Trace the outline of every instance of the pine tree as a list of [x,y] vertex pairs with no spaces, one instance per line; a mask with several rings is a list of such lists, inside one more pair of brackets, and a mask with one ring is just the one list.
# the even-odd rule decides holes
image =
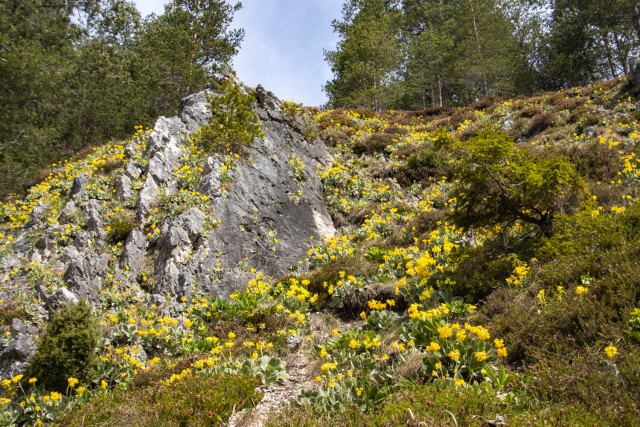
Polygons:
[[193,138],[202,146],[205,151],[221,153],[230,152],[241,154],[245,148],[251,146],[255,139],[264,137],[259,117],[252,107],[256,100],[255,95],[250,93],[243,93],[239,84],[229,78],[217,85],[214,92],[208,95],[209,106],[212,114],[208,124],[201,127]]
[[634,10],[635,2],[631,0],[618,0],[607,2],[596,0],[551,0],[549,6],[553,10],[547,40],[542,50],[541,73],[544,88],[550,90],[586,84],[598,79],[618,77],[628,71],[627,64],[631,52],[640,45],[634,30]]
[[397,35],[396,14],[383,0],[350,0],[343,9],[343,21],[333,21],[334,30],[341,38],[335,51],[325,51],[325,58],[331,67],[334,78],[325,85],[324,89],[329,98],[329,104],[335,107],[356,106],[370,107],[377,111],[388,105],[392,98],[391,87],[402,57],[400,44]]
[[434,0],[423,1],[405,0],[402,4],[404,41],[407,52],[407,64],[404,69],[403,86],[410,95],[405,98],[408,108],[424,107],[428,104],[440,105],[464,104],[489,95],[512,95],[515,90],[516,70],[520,69],[525,61],[518,53],[511,24],[495,0],[456,0],[452,1]]
[[68,9],[60,7],[43,7],[37,0],[11,0],[0,2],[0,196],[23,190],[32,182],[46,162],[57,160],[64,149],[64,124],[68,100],[72,94],[68,85],[67,74],[73,58],[73,44],[82,36],[79,27],[71,22]]
[[241,29],[230,30],[229,27],[234,13],[241,8],[240,2],[232,6],[222,0],[174,0],[165,7],[165,13],[161,16],[147,20],[138,48],[139,55],[147,60],[146,88],[149,98],[154,100],[155,109],[161,114],[176,114],[180,99],[196,91],[201,90],[212,72],[228,69],[231,58],[236,54],[244,33]]

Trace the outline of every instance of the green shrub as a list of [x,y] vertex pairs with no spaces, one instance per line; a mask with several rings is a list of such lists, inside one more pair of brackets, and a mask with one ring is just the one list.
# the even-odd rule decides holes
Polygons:
[[207,152],[224,153],[228,151],[241,153],[253,143],[254,139],[264,137],[259,118],[252,107],[256,100],[253,94],[243,94],[239,85],[234,83],[230,78],[218,85],[218,94],[211,95],[208,99],[212,115],[208,124],[204,125],[194,135],[193,139]]
[[530,379],[524,386],[532,396],[543,401],[570,406],[581,405],[587,413],[598,414],[600,425],[638,425],[639,421],[637,407],[640,402],[640,389],[638,385],[638,362],[640,362],[640,355],[637,350],[616,356],[616,363],[607,361],[603,352],[596,348],[570,354],[561,354],[541,352],[537,355],[538,362],[526,368],[525,375]]
[[355,128],[357,126],[357,122],[352,118],[345,114],[344,110],[335,110],[327,114],[322,116],[319,121],[319,127],[323,130],[337,125],[341,127],[351,128]]
[[616,149],[609,148],[608,146],[597,141],[570,145],[565,148],[558,148],[559,154],[567,156],[574,165],[578,173],[585,178],[589,178],[594,181],[599,181],[608,182],[612,179],[617,178],[617,173],[621,170],[622,166],[619,155]]
[[5,325],[10,325],[13,319],[16,318],[24,320],[27,318],[27,314],[25,311],[24,307],[20,305],[17,301],[9,301],[0,303],[0,326]]
[[95,319],[88,304],[82,303],[75,305],[71,304],[60,309],[48,324],[44,335],[39,342],[29,367],[27,377],[38,377],[38,384],[42,384],[49,390],[64,392],[68,386],[68,378],[72,377],[78,379],[80,384],[88,384],[92,379],[98,360],[95,349],[98,344],[99,334]]
[[[615,341],[621,338],[621,333],[629,316],[640,300],[640,279],[637,273],[637,262],[640,251],[640,206],[636,206],[619,215],[600,215],[593,217],[587,212],[559,219],[556,223],[556,234],[544,242],[538,250],[539,258],[546,261],[532,270],[523,287],[509,290],[498,290],[488,297],[484,312],[492,321],[494,332],[511,344],[510,357],[513,362],[524,362],[534,360],[535,352],[540,350],[562,354],[595,345],[601,341]],[[587,289],[585,294],[577,295],[576,290],[579,285]],[[544,290],[544,299],[536,297]]]
[[[621,425],[608,423],[621,419],[628,420],[630,418],[614,417],[601,418],[599,412],[589,412],[581,404],[557,404],[544,402],[528,407],[501,398],[478,387],[467,387],[455,388],[443,386],[423,385],[414,385],[388,397],[378,405],[364,412],[358,407],[353,405],[336,414],[318,416],[307,406],[290,406],[273,413],[265,422],[265,427],[340,426],[421,426],[445,427],[452,426],[475,426],[479,427],[495,425],[534,426]],[[611,408],[616,407],[612,401]],[[505,424],[499,421],[501,417]]]
[[519,222],[538,228],[539,234],[550,235],[552,231],[553,220],[558,214],[574,212],[587,194],[586,185],[570,163],[563,157],[545,157],[534,154],[531,150],[516,145],[509,136],[495,129],[488,129],[464,143],[446,136],[440,138],[437,145],[453,149],[455,162],[454,173],[459,179],[453,188],[451,195],[457,201],[450,216],[455,225],[467,230],[473,227],[500,225],[509,229]]
[[59,426],[91,425],[112,426],[211,426],[224,425],[234,410],[238,411],[253,406],[260,400],[261,396],[255,389],[260,383],[256,378],[236,375],[218,375],[209,377],[191,376],[166,384],[162,383],[142,388],[135,387],[129,390],[119,390],[106,394],[101,394],[90,400],[86,405],[77,407],[57,422]]
[[526,247],[520,248],[520,254],[513,252],[516,248],[509,247],[507,238],[501,234],[495,238],[489,239],[480,246],[465,246],[451,252],[448,263],[453,266],[452,270],[444,273],[444,277],[450,280],[449,290],[452,295],[464,297],[470,301],[480,301],[497,288],[505,285],[505,280],[510,277],[515,268],[523,264],[521,260],[530,258],[527,254]]
[[120,215],[113,217],[107,226],[107,237],[110,242],[115,243],[124,241],[131,232],[137,227],[138,223],[133,212],[129,211],[126,211]]
[[556,118],[552,112],[542,112],[544,113],[537,114],[532,117],[529,123],[525,132],[528,137],[531,137],[543,132],[548,128],[552,127]]
[[308,289],[311,294],[318,294],[319,297],[315,307],[322,308],[328,303],[334,302],[343,301],[338,295],[328,295],[329,285],[334,284],[350,275],[357,276],[369,276],[375,273],[377,268],[377,264],[368,260],[363,257],[354,255],[347,256],[338,256],[329,263],[323,264],[318,266],[307,273],[306,277],[310,282]]

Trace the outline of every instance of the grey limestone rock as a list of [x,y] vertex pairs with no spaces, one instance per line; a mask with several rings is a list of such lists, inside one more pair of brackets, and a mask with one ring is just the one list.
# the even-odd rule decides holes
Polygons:
[[[91,247],[94,240],[92,238],[93,234],[88,232],[84,230],[80,230],[77,234],[73,242],[73,246],[77,249],[81,251],[86,250]],[[101,234],[99,237],[104,236]]]
[[224,165],[214,157],[209,157],[206,162],[203,168],[203,173],[200,181],[200,185],[199,189],[200,193],[213,197],[220,197],[222,194],[220,175],[221,177],[221,167]]
[[76,204],[73,200],[69,200],[65,205],[60,213],[58,220],[60,224],[66,224],[71,222],[74,216],[78,210]]
[[125,167],[125,174],[131,179],[136,179],[140,177],[142,173],[142,169],[137,165],[133,159],[130,159],[127,163]]
[[26,232],[23,232],[16,238],[12,246],[12,249],[16,255],[20,257],[24,257],[31,251],[33,247],[31,242]]
[[64,306],[72,304],[78,304],[79,302],[78,297],[66,288],[60,288],[51,294],[46,300],[46,306],[50,311],[54,311]]
[[183,99],[181,103],[181,113],[180,118],[188,131],[194,128],[198,128],[208,123],[210,112],[207,106],[208,102],[206,98],[206,92],[199,92]]
[[133,195],[131,184],[131,178],[126,174],[124,174],[115,180],[114,184],[116,191],[115,197],[118,201],[123,202],[129,200]]
[[15,267],[19,267],[20,265],[20,259],[17,257],[13,255],[4,255],[0,261],[0,266],[1,266],[3,270],[8,271],[14,268]]
[[201,92],[183,99],[181,106],[181,115],[173,118],[160,117],[156,122],[153,130],[148,139],[147,153],[150,159],[145,173],[146,177],[138,197],[136,205],[138,219],[142,219],[149,211],[151,205],[158,195],[161,186],[175,187],[174,169],[179,165],[182,157],[182,148],[185,143],[185,137],[193,132],[206,123],[210,114],[205,93]]
[[[285,274],[305,256],[310,243],[309,237],[331,236],[336,232],[324,202],[320,180],[314,173],[317,164],[326,165],[332,159],[323,143],[310,143],[282,112],[279,107],[280,101],[259,86],[256,90],[259,101],[257,111],[262,120],[265,137],[248,148],[244,160],[239,161],[230,174],[231,182],[224,197],[216,197],[213,202],[220,225],[205,238],[207,244],[194,254],[192,261],[183,269],[193,272],[202,291],[209,293],[227,295],[237,289],[242,289],[251,277],[248,271],[253,268],[273,276]],[[289,162],[294,155],[305,164],[305,178],[300,183],[294,179]],[[210,159],[205,167],[201,189],[214,187],[216,178],[213,174],[216,166]],[[212,267],[219,262],[223,271],[214,273]],[[208,195],[216,196],[215,192],[208,191]]]
[[[275,277],[286,274],[304,258],[311,243],[310,237],[331,236],[335,231],[323,199],[321,182],[315,173],[316,165],[325,165],[333,160],[322,142],[306,140],[300,126],[282,113],[280,100],[260,86],[256,90],[257,100],[254,109],[261,119],[264,138],[257,139],[223,176],[221,170],[226,161],[221,154],[209,153],[203,161],[198,190],[207,197],[201,209],[191,207],[178,214],[174,209],[169,215],[160,203],[161,194],[175,194],[178,190],[177,168],[181,166],[191,134],[211,119],[207,92],[201,92],[183,99],[179,117],[159,118],[147,139],[146,153],[137,159],[139,147],[132,145],[125,148],[128,161],[112,183],[116,201],[127,202],[136,197],[135,212],[139,224],[128,236],[123,245],[107,240],[104,217],[117,204],[106,200],[90,199],[87,190],[91,177],[87,174],[75,175],[67,201],[55,225],[47,225],[45,218],[50,208],[44,203],[35,207],[27,227],[17,231],[10,249],[0,261],[1,278],[10,284],[0,295],[5,300],[20,292],[37,291],[39,305],[35,308],[38,319],[44,319],[60,306],[86,300],[96,306],[105,279],[116,286],[131,287],[141,271],[149,272],[149,286],[144,290],[153,293],[148,303],[156,306],[160,314],[177,315],[178,307],[175,297],[198,294],[226,296],[238,289],[244,289],[254,269]],[[23,333],[17,324],[16,332],[5,348],[0,348],[0,376],[18,372],[24,368],[32,351],[34,331]],[[66,286],[51,293],[43,283],[33,283],[25,266],[32,262],[61,278]],[[293,158],[305,165],[302,176],[293,174],[290,162]],[[151,226],[160,228],[152,239],[146,239]]]
[[35,353],[35,346],[31,335],[33,334],[20,319],[14,318],[10,328],[10,332],[12,338],[6,348],[0,348],[0,372],[3,374],[2,377],[11,377],[23,371],[27,368],[29,358]]
[[120,262],[121,268],[125,269],[129,267],[131,277],[136,277],[141,272],[142,272],[145,266],[145,258],[147,243],[144,233],[141,229],[134,229],[127,238],[125,242],[125,247]]
[[193,253],[194,246],[200,237],[200,233],[205,219],[205,214],[196,208],[192,208],[175,218],[164,223],[158,243],[159,252],[155,262],[155,269],[157,280],[157,290],[164,292],[170,292],[177,295],[189,295],[193,279],[191,274],[186,268],[182,268],[190,259]]
[[[321,182],[314,172],[317,165],[327,165],[332,159],[325,146],[318,141],[308,142],[298,127],[282,113],[279,99],[260,86],[256,90],[257,100],[256,111],[261,119],[265,137],[255,141],[229,173],[230,182],[222,192],[221,171],[222,161],[214,154],[205,161],[199,187],[201,193],[210,196],[215,212],[214,220],[221,224],[205,236],[200,236],[200,227],[204,217],[191,211],[163,224],[160,238],[153,249],[157,251],[154,272],[158,292],[170,292],[180,295],[189,294],[197,284],[200,291],[210,294],[227,295],[237,289],[243,288],[251,277],[250,270],[255,269],[274,276],[285,274],[305,256],[310,243],[309,237],[331,236],[336,232],[323,200]],[[149,139],[149,166],[145,172],[146,178],[137,200],[138,218],[142,220],[161,191],[171,191],[175,182],[173,174],[185,136],[205,124],[210,116],[206,93],[202,92],[183,99],[181,116],[173,118],[159,118]],[[295,156],[305,164],[304,180],[295,181],[289,161]]]
[[30,216],[28,221],[25,225],[25,229],[30,229],[42,225],[42,221],[45,213],[50,209],[50,205],[44,202],[39,202],[34,208]]
[[82,173],[75,176],[70,192],[70,197],[78,199],[82,197],[86,193],[89,182],[89,177],[86,173]]
[[85,209],[83,213],[87,220],[87,230],[101,237],[104,237],[103,223],[101,219],[101,202],[95,199],[90,199],[87,204]]
[[149,299],[148,303],[150,307],[152,306],[161,307],[165,305],[166,303],[166,297],[160,294],[153,294]]
[[104,253],[100,254],[92,253],[86,255],[80,252],[75,247],[71,246],[66,248],[64,256],[68,267],[63,276],[64,281],[68,287],[79,299],[86,300],[93,303],[97,300],[98,294],[102,286],[102,280],[108,264],[108,254]]
[[[304,258],[311,243],[310,237],[331,236],[335,231],[324,201],[320,179],[315,174],[316,166],[329,164],[333,160],[322,142],[306,140],[300,125],[283,114],[280,100],[260,86],[256,90],[256,102],[253,108],[261,119],[264,137],[255,140],[223,176],[221,171],[225,161],[222,154],[209,153],[203,161],[198,190],[208,197],[202,210],[192,207],[179,214],[167,214],[159,204],[162,193],[173,194],[179,190],[176,169],[181,166],[191,134],[209,121],[211,116],[207,92],[200,92],[182,100],[180,116],[160,117],[148,137],[145,154],[137,159],[139,147],[131,144],[125,148],[128,161],[112,183],[117,201],[124,203],[136,197],[135,212],[140,225],[131,232],[122,246],[107,240],[103,212],[113,207],[111,202],[89,198],[87,191],[91,176],[84,174],[75,175],[69,197],[56,225],[47,226],[44,217],[49,208],[45,203],[37,206],[29,222],[32,228],[19,231],[8,255],[2,259],[2,277],[22,289],[30,286],[24,266],[33,260],[60,274],[67,287],[41,298],[49,312],[57,305],[83,300],[96,303],[108,271],[112,283],[125,286],[135,283],[140,272],[149,270],[151,281],[147,290],[158,295],[169,292],[176,296],[189,295],[196,292],[206,295],[228,295],[237,289],[243,289],[252,277],[252,268],[274,277],[286,274]],[[60,239],[70,224],[76,224],[74,241]],[[304,165],[303,175],[294,175],[290,162],[292,158]],[[151,224],[160,228],[156,241],[146,241]],[[168,302],[160,302],[157,298],[163,310],[171,310]],[[12,270],[19,268],[18,277],[11,278]],[[218,80],[231,77],[217,76]]]
[[138,362],[145,362],[147,359],[147,355],[144,349],[141,345],[137,344],[135,345],[130,347],[130,353],[134,359]]

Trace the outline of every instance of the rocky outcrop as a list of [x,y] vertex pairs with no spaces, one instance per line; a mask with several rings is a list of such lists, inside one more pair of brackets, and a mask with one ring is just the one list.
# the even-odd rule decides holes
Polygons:
[[[213,154],[205,161],[198,191],[210,198],[215,214],[211,220],[219,225],[205,236],[200,230],[191,229],[189,234],[184,228],[185,224],[199,224],[190,212],[190,219],[179,218],[164,225],[155,249],[160,255],[156,257],[154,272],[157,291],[190,295],[196,284],[200,291],[209,294],[227,295],[236,289],[243,288],[254,270],[277,276],[282,275],[298,265],[299,260],[305,257],[311,237],[331,236],[335,231],[322,196],[321,183],[314,173],[318,164],[326,165],[332,158],[320,141],[307,141],[295,123],[284,115],[279,107],[280,100],[259,86],[256,91],[259,103],[255,109],[263,123],[264,138],[254,143],[228,174],[230,181],[223,192],[221,177],[221,160]],[[162,186],[171,189],[175,179],[170,171],[178,152],[176,145],[184,135],[205,123],[208,117],[206,93],[200,93],[183,100],[183,113],[178,118],[158,120],[150,139],[151,159],[146,173],[147,177],[137,202],[138,216],[143,217],[155,199]],[[304,178],[296,181],[289,161],[298,157],[304,165]]]
[[35,346],[32,337],[34,331],[29,329],[21,319],[14,318],[9,329],[9,339],[3,343],[4,340],[0,340],[0,372],[4,378],[10,377],[24,371],[27,367],[29,358],[35,353]]
[[[261,121],[264,137],[253,142],[240,157],[225,157],[225,153],[197,153],[198,175],[188,190],[199,201],[194,204],[179,198],[167,208],[166,200],[179,195],[184,183],[179,180],[179,172],[190,155],[191,135],[211,119],[207,93],[201,92],[183,99],[180,116],[159,118],[146,140],[137,138],[113,157],[104,157],[82,169],[69,181],[57,184],[60,191],[55,199],[45,197],[34,205],[23,227],[15,230],[0,259],[0,278],[8,285],[0,289],[0,300],[9,301],[26,295],[38,304],[31,321],[42,324],[62,306],[85,300],[97,306],[104,303],[100,298],[105,287],[129,287],[156,306],[160,313],[170,313],[177,298],[194,294],[227,296],[237,289],[243,289],[257,271],[280,277],[299,267],[314,239],[333,235],[335,231],[323,199],[321,183],[315,172],[318,165],[325,165],[332,160],[323,142],[305,140],[303,129],[306,124],[289,119],[280,108],[281,103],[274,95],[259,86],[256,90],[255,110]],[[23,370],[33,349],[35,328],[15,322],[11,337],[0,350],[0,376]]]
[[[58,214],[45,200],[35,206],[24,228],[12,243],[12,252],[3,258],[3,278],[23,286],[30,284],[25,267],[29,262],[58,274],[65,290],[49,289],[47,295],[66,302],[86,299],[96,303],[108,274],[110,283],[139,284],[147,291],[156,294],[190,295],[197,290],[203,294],[226,295],[244,287],[256,270],[274,276],[285,275],[304,258],[313,238],[333,235],[334,227],[323,200],[321,184],[315,173],[317,165],[325,165],[332,160],[326,148],[320,141],[306,141],[302,130],[305,124],[291,119],[282,112],[280,100],[260,86],[255,89],[256,101],[255,110],[261,121],[264,137],[256,140],[230,167],[222,154],[214,153],[199,154],[200,179],[195,186],[206,202],[203,206],[183,205],[172,207],[171,212],[159,208],[162,199],[176,195],[180,189],[178,173],[189,153],[190,136],[211,118],[207,93],[201,92],[183,99],[178,117],[159,117],[144,146],[137,139],[124,148],[124,161],[121,167],[108,169],[110,186],[106,192],[97,190],[105,178],[96,178],[101,172],[81,172],[74,176]],[[133,229],[121,243],[115,242],[111,229],[114,221],[124,228],[130,216]],[[59,305],[52,300],[47,309]]]
[[66,248],[64,259],[68,266],[64,274],[63,279],[69,290],[83,300],[87,300],[91,302],[95,302],[102,287],[102,279],[105,275],[109,260],[108,254],[104,253],[93,253],[85,254],[79,251],[74,246],[70,246]]

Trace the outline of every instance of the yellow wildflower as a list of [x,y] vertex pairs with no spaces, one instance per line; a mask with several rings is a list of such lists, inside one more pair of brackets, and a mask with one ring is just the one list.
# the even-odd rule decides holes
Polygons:
[[612,359],[617,355],[618,351],[616,347],[612,345],[608,345],[610,346],[605,347],[604,351],[607,357],[607,358]]
[[438,343],[432,342],[426,348],[427,351],[435,352],[440,350],[441,347],[440,347]]
[[487,359],[487,355],[485,351],[481,351],[483,352],[476,352],[474,355],[476,361],[481,362],[485,361]]
[[447,325],[445,325],[441,327],[438,327],[438,331],[440,338],[446,339],[447,338],[451,337],[453,333],[453,329],[449,326]]

